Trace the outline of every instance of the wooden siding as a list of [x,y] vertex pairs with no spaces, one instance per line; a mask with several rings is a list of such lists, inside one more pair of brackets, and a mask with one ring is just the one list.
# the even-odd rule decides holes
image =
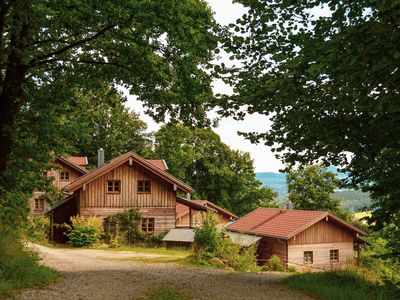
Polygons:
[[[69,166],[61,162],[57,161],[52,164],[56,165],[62,168],[58,168],[54,169],[48,171],[47,174],[48,177],[54,177],[53,183],[55,187],[56,187],[60,190],[67,185],[68,185],[83,175],[81,173]],[[61,172],[68,172],[69,174],[69,179],[67,180],[61,180],[60,176]]]
[[281,240],[281,241],[275,238],[263,237],[260,241],[258,246],[257,255],[257,259],[260,265],[261,264],[265,264],[268,259],[273,255],[277,256],[281,259],[282,263],[286,263],[286,252],[287,254],[286,245],[286,241]]
[[[154,226],[155,234],[163,233],[170,230],[170,229],[175,228],[175,208],[138,208],[142,214],[143,218],[154,218],[155,223]],[[96,208],[84,208],[80,207],[80,215],[85,217],[96,216],[104,218],[111,215],[122,212],[126,209],[124,208],[106,208],[102,209]]]
[[353,237],[351,232],[345,229],[332,221],[323,219],[315,224],[309,228],[298,234],[294,237],[289,240],[289,245],[315,244],[321,243],[344,242],[353,242]]
[[[288,264],[293,265],[297,268],[301,269],[307,267],[316,270],[327,270],[336,268],[340,267],[345,264],[347,259],[353,259],[354,254],[353,243],[352,241],[350,242],[342,242],[326,243],[314,244],[292,245],[288,245]],[[313,264],[308,265],[304,266],[304,251],[313,251]],[[339,249],[339,262],[330,262],[330,250],[334,250]]]
[[[205,212],[201,212],[192,210],[192,216],[193,226],[200,226],[202,223],[202,217]],[[176,220],[176,226],[179,227],[189,227],[190,223],[189,214],[186,214]],[[215,213],[217,216],[220,225],[221,224],[225,224],[231,222],[231,221],[230,217],[224,214],[219,213]]]
[[48,209],[50,208],[50,203],[45,200],[44,201],[44,205],[43,209],[35,209],[35,199],[37,199],[45,193],[41,192],[34,192],[32,197],[29,200],[29,205],[31,213],[34,216],[44,216],[44,212]]
[[[164,181],[158,177],[134,163],[131,167],[127,162],[93,181],[86,184],[80,191],[80,206],[82,210],[90,208],[92,209],[96,208],[100,210],[105,209],[114,208],[128,208],[132,207],[151,208],[155,207],[166,208],[175,208],[176,202],[176,194],[173,190],[173,185]],[[138,180],[151,180],[151,193],[137,193],[137,184]],[[120,193],[107,193],[107,180],[118,180],[121,182]],[[102,213],[99,211],[96,215]]]

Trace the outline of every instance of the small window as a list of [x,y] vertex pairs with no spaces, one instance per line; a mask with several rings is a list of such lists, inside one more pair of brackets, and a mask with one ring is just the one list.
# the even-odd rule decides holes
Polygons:
[[63,180],[69,180],[69,172],[62,171],[60,174],[60,179]]
[[154,233],[154,218],[143,218],[142,220],[142,224],[141,229],[142,227],[142,232],[149,233]]
[[120,181],[112,180],[108,181],[107,182],[107,192],[110,193],[120,193]]
[[313,251],[305,251],[304,254],[304,263],[305,265],[310,264],[314,263],[313,262]]
[[44,199],[38,199],[40,198],[36,199],[35,200],[35,210],[43,210],[44,208]]
[[150,193],[151,191],[151,184],[150,180],[139,180],[138,183],[138,193]]
[[337,249],[333,249],[335,250],[330,250],[330,261],[333,262],[338,262],[339,260],[339,250]]

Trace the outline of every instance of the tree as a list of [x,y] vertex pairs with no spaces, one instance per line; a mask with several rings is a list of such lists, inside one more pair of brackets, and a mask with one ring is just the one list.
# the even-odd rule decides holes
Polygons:
[[335,189],[339,186],[340,182],[335,173],[328,171],[323,167],[319,165],[312,165],[294,170],[290,170],[287,175],[286,179],[287,183],[289,196],[288,197],[291,202],[294,203],[296,209],[313,210],[327,210],[333,212],[338,212],[340,207],[340,200],[332,198],[332,195]]
[[221,100],[227,113],[242,117],[237,112],[240,106],[244,105],[249,113],[260,113],[270,115],[273,122],[272,127],[268,132],[250,133],[246,135],[252,142],[263,141],[272,147],[287,164],[299,163],[304,164],[320,162],[345,168],[350,174],[349,184],[355,187],[360,186],[369,191],[375,204],[374,219],[377,226],[382,226],[400,212],[400,178],[399,174],[400,148],[400,108],[399,104],[400,70],[400,3],[391,0],[373,1],[336,1],[332,0],[314,1],[284,1],[262,0],[254,1],[238,0],[250,10],[237,23],[230,26],[235,32],[225,42],[225,48],[233,57],[243,62],[243,67],[230,69],[226,80],[234,86],[234,95]]
[[104,89],[104,85],[112,87],[122,85],[145,102],[150,114],[159,121],[169,114],[172,119],[180,119],[185,122],[206,125],[205,114],[209,107],[207,103],[213,99],[207,70],[218,40],[215,34],[216,27],[211,11],[204,1],[138,1],[132,0],[110,1],[54,1],[6,0],[0,2],[0,199],[0,226],[20,226],[28,212],[27,201],[33,190],[50,186],[42,174],[50,165],[52,151],[61,154],[74,152],[74,143],[87,133],[84,126],[70,119],[71,103],[77,92],[86,93]]
[[16,117],[27,101],[35,101],[37,88],[45,86],[65,77],[69,78],[68,86],[81,87],[95,87],[101,84],[122,84],[146,103],[150,113],[158,120],[162,120],[168,112],[172,118],[179,118],[186,122],[204,124],[207,103],[213,99],[207,68],[212,57],[212,51],[217,45],[216,26],[210,9],[204,1],[140,1],[130,0],[108,1],[54,1],[6,0],[0,2],[0,104],[0,171],[3,181],[8,179],[4,175],[13,145],[13,127]]
[[233,150],[221,141],[219,136],[210,129],[192,128],[179,124],[168,124],[160,129],[155,135],[155,156],[166,160],[169,167],[169,172],[184,181],[192,185],[195,190],[195,197],[209,200],[238,214],[244,214],[260,206],[270,206],[277,205],[272,201],[278,194],[269,188],[262,187],[261,182],[255,179],[253,163],[249,154]]
[[73,145],[77,149],[77,153],[88,156],[90,163],[95,163],[97,159],[97,150],[102,147],[105,151],[105,155],[106,159],[111,159],[129,151],[134,151],[140,155],[147,156],[151,153],[151,145],[150,136],[145,131],[147,127],[146,123],[140,119],[138,114],[130,110],[124,106],[125,99],[115,90],[107,87],[102,90],[83,92],[77,92],[70,106],[71,110],[65,113],[65,117],[72,119],[71,122],[75,122],[84,128],[85,133],[80,136]]

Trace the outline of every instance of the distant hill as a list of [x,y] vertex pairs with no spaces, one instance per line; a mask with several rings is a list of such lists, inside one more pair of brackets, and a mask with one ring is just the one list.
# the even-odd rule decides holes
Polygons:
[[[370,205],[371,201],[368,193],[364,193],[360,191],[352,190],[339,190],[334,193],[333,197],[342,200],[342,205],[344,209],[356,212],[361,210],[365,207]],[[287,196],[286,173],[264,172],[256,173],[256,178],[261,181],[264,186],[269,187],[276,191],[281,201]],[[348,176],[344,173],[339,173],[335,167],[329,167],[328,169],[333,172],[337,174],[338,178],[342,179]]]

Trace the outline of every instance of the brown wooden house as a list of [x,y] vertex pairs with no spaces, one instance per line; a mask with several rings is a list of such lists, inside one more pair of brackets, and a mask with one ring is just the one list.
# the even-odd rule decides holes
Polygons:
[[[52,163],[53,168],[45,173],[47,177],[52,177],[54,186],[59,190],[60,190],[80,177],[88,173],[88,171],[83,167],[87,165],[87,157],[72,157],[64,158],[60,156],[56,155]],[[46,211],[50,208],[50,204],[42,197],[44,193],[43,192],[35,191],[29,203],[30,208],[32,216],[43,216]],[[86,160],[86,164],[84,163]]]
[[359,237],[367,235],[362,231],[328,212],[318,211],[293,210],[274,208],[259,208],[243,217],[226,228],[230,231],[236,233],[258,237],[255,241],[258,241],[258,260],[260,264],[265,264],[268,259],[273,255],[277,255],[286,266],[291,265],[301,269],[307,267],[316,270],[321,270],[337,268],[343,266],[347,260],[359,259],[360,249],[367,243]]
[[[137,208],[142,212],[143,216],[141,230],[150,234],[163,233],[175,227],[175,210],[177,199],[177,192],[190,193],[192,188],[170,174],[164,169],[152,162],[146,160],[133,152],[129,152],[110,161],[76,180],[62,189],[68,196],[65,200],[53,207],[49,212],[52,224],[68,223],[71,216],[79,215],[85,217],[94,216],[105,217],[125,210],[129,208]],[[62,228],[53,227],[52,238],[57,242],[65,242]]]

